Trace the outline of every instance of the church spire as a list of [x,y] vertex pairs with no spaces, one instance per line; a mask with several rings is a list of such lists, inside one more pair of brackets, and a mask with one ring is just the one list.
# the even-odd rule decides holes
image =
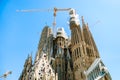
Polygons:
[[85,25],[84,18],[82,15],[81,19],[82,17],[82,25],[84,26]]

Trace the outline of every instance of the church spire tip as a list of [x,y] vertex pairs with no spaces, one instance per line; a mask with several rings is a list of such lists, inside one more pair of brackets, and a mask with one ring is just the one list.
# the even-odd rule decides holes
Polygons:
[[82,17],[81,15],[82,21],[82,25],[84,25],[85,24],[84,19],[83,15]]

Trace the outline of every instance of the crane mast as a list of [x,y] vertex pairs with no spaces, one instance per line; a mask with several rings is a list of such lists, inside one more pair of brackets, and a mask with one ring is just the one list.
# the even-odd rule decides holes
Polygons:
[[53,17],[54,15],[53,26],[53,35],[55,38],[56,34],[56,21],[57,11],[68,11],[72,8],[61,8],[57,9],[59,8],[54,8],[54,12]]

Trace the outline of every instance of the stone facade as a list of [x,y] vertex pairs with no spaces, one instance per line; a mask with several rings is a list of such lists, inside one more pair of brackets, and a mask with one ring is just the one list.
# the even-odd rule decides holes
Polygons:
[[58,28],[57,32],[55,37],[54,37],[51,29],[47,26],[45,26],[42,32],[40,41],[38,47],[38,51],[37,51],[34,63],[32,65],[32,57],[30,56],[28,56],[28,58],[25,63],[24,68],[20,77],[19,80],[112,80],[110,75],[107,69],[100,58],[100,56],[93,38],[91,33],[88,27],[88,24],[85,23],[83,17],[82,18],[82,26],[81,28],[80,23],[78,15],[73,8],[69,12],[70,17],[69,24],[71,32],[71,38],[68,38],[63,28]]

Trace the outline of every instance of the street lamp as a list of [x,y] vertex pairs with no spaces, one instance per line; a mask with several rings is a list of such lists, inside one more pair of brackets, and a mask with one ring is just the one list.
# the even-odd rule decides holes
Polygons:
[[7,76],[10,74],[12,74],[12,71],[9,71],[5,73],[1,76],[0,77],[0,78],[4,78],[4,80],[6,80]]

